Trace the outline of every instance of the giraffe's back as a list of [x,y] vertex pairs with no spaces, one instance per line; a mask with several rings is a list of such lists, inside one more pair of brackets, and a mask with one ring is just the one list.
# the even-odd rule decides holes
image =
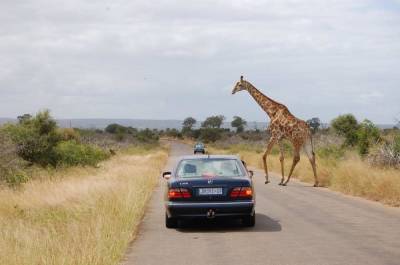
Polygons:
[[302,120],[297,118],[288,111],[284,111],[278,115],[273,119],[271,121],[269,128],[271,135],[279,140],[282,139],[286,139],[290,141],[296,145],[303,145],[305,141],[309,138],[310,132],[309,126],[306,122]]

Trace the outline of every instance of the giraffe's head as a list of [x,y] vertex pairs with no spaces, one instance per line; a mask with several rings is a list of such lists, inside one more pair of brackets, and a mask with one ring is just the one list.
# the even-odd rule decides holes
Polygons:
[[236,94],[234,93],[244,90],[246,90],[246,82],[248,82],[243,79],[243,76],[241,76],[240,79],[240,81],[238,81],[232,91],[232,94]]

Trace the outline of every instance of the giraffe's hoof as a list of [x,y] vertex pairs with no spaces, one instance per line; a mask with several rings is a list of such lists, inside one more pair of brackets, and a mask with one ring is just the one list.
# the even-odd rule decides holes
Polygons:
[[312,186],[317,187],[318,187],[318,183],[316,183]]
[[265,183],[266,184],[270,183],[270,181],[268,180],[266,180]]
[[285,186],[287,185],[287,183],[283,183],[280,185]]
[[281,182],[277,185],[283,185],[283,183]]

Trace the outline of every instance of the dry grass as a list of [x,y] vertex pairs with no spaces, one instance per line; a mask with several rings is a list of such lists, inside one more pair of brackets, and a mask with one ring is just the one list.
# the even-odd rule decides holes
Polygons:
[[160,149],[150,151],[136,150],[141,155],[135,154],[135,150],[131,150],[129,154],[117,155],[110,160],[102,163],[99,168],[77,168],[67,169],[62,172],[45,176],[29,182],[21,190],[17,191],[7,188],[1,188],[0,193],[0,264],[19,265],[27,264],[31,265],[40,264],[71,264],[75,265],[102,264],[118,264],[128,244],[132,239],[138,225],[143,215],[146,203],[150,197],[167,157],[167,151]]
[[[372,200],[378,201],[393,206],[400,206],[400,171],[395,169],[385,168],[379,168],[371,166],[366,162],[362,161],[359,156],[351,152],[347,152],[344,159],[327,158],[323,159],[317,156],[317,169],[321,185],[346,194],[363,197]],[[232,153],[237,154],[250,165],[257,168],[262,169],[262,153],[257,149],[253,150],[250,148],[247,149],[242,146],[232,146],[227,149],[207,148],[212,153]],[[314,179],[310,163],[306,157],[302,155],[301,159],[294,172],[294,177],[306,182],[313,183]],[[280,176],[280,163],[278,154],[271,154],[268,159],[269,170],[275,172],[276,175]],[[292,157],[285,157],[285,174],[288,174],[292,161]]]

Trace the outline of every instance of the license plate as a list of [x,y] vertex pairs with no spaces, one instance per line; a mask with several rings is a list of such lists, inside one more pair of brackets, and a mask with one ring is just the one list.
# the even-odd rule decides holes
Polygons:
[[199,188],[199,195],[220,195],[224,194],[222,192],[222,188]]

